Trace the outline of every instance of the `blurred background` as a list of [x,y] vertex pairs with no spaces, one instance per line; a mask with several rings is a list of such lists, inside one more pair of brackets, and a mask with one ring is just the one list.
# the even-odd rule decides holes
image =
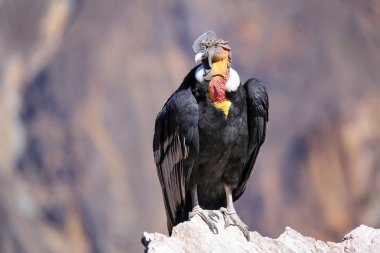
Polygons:
[[162,1],[86,0],[0,0],[0,253],[51,252],[95,253],[142,252],[140,238],[143,231],[166,233],[166,218],[151,147],[155,117],[167,99],[194,65],[191,43],[204,31],[212,29],[221,37],[231,42],[233,67],[238,71],[243,81],[253,76],[265,82],[270,98],[270,119],[267,139],[258,158],[256,169],[245,193],[237,204],[238,213],[249,227],[265,236],[277,237],[288,225],[304,234],[323,240],[338,241],[358,224],[380,227],[380,1],[374,0],[248,0],[234,1],[166,0]]

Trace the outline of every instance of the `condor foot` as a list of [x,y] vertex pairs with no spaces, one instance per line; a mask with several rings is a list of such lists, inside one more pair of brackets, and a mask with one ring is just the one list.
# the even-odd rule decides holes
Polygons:
[[219,209],[220,211],[223,215],[225,222],[225,228],[226,228],[231,225],[234,225],[238,227],[243,233],[247,240],[248,242],[250,239],[249,227],[241,221],[241,220],[237,214],[236,211],[230,211],[226,208],[223,207]]
[[209,227],[211,231],[215,234],[219,233],[217,227],[215,223],[216,222],[216,218],[219,219],[219,217],[214,211],[210,210],[205,210],[201,208],[201,207],[197,205],[193,209],[189,214],[189,218],[193,218],[195,215],[199,215],[202,219]]

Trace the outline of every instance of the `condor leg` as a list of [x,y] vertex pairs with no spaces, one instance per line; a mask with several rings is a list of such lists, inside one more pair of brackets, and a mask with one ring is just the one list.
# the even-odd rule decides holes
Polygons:
[[250,240],[249,227],[241,221],[241,220],[237,214],[233,204],[232,189],[230,186],[226,185],[225,186],[226,200],[227,208],[223,207],[219,209],[222,213],[224,217],[225,223],[225,228],[226,228],[231,225],[236,225],[243,233],[247,240],[248,241]]
[[219,218],[217,214],[214,211],[210,210],[205,210],[200,207],[198,200],[197,189],[197,185],[196,185],[192,188],[191,192],[192,204],[193,208],[191,212],[189,214],[189,218],[193,218],[195,215],[199,215],[202,219],[209,227],[212,232],[216,234],[218,233],[218,230],[215,223],[215,218]]

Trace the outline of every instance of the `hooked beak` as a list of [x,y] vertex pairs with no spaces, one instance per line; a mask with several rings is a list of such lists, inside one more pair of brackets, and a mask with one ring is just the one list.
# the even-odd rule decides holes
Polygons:
[[210,80],[215,76],[220,76],[224,78],[227,78],[229,74],[230,60],[230,52],[221,47],[215,47],[211,49],[210,49],[208,53],[208,64],[210,68],[210,72],[206,73],[205,80]]

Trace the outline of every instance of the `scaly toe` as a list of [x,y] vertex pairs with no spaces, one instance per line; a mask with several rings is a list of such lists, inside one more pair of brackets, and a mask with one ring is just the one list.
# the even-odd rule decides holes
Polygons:
[[235,213],[236,214],[231,214],[230,218],[231,218],[234,223],[242,232],[248,241],[250,240],[250,237],[249,228],[246,224],[242,222],[238,215]]
[[214,211],[204,210],[201,207],[197,206],[193,208],[192,212],[189,213],[189,218],[193,218],[195,215],[199,215],[202,219],[208,226],[210,229],[214,234],[218,234],[218,229],[215,223],[217,221],[213,218],[217,217],[219,220],[219,218],[215,212]]
[[198,213],[199,215],[203,220],[209,227],[211,231],[215,234],[219,233],[218,232],[218,230],[214,222],[210,217],[209,219],[209,214],[205,215],[207,214],[204,213],[208,211],[203,211]]
[[223,215],[225,222],[225,228],[226,228],[231,225],[235,225],[242,231],[248,242],[250,239],[249,227],[241,221],[241,220],[237,214],[234,210],[230,211],[226,208],[222,207],[219,209]]
[[226,209],[227,208],[221,207],[219,210],[223,215],[225,223],[224,229],[225,228],[226,228],[230,226],[231,225],[232,225],[231,219],[230,217],[231,213]]
[[207,212],[210,214],[208,214],[209,218],[210,218],[214,221],[217,222],[219,220],[219,216],[218,215],[215,211],[211,210]]
[[249,240],[250,242],[250,235],[248,226],[241,222],[241,223],[234,224],[242,231],[242,232],[246,238],[248,242]]

